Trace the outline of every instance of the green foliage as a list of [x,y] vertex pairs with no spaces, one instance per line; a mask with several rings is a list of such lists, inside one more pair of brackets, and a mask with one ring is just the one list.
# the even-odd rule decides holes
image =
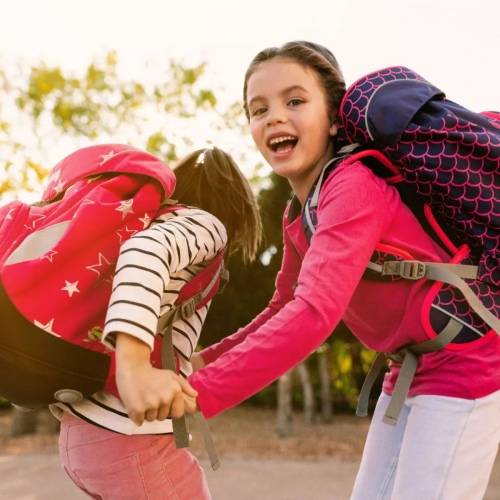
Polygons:
[[[142,147],[170,162],[177,160],[179,154],[185,154],[193,145],[192,135],[200,134],[197,123],[201,115],[211,125],[204,130],[231,130],[236,122],[241,122],[242,109],[233,103],[227,109],[219,108],[215,92],[204,84],[205,63],[189,67],[175,61],[170,61],[163,77],[155,82],[121,77],[118,55],[112,51],[100,60],[94,61],[78,72],[68,72],[62,68],[41,63],[30,68],[22,67],[17,75],[12,68],[0,68],[0,191],[0,198],[7,193],[19,196],[23,193],[40,191],[42,182],[50,167],[43,159],[60,147],[60,143],[70,144],[69,151],[81,145],[83,139],[95,142],[126,142]],[[201,145],[211,142],[209,136]]]

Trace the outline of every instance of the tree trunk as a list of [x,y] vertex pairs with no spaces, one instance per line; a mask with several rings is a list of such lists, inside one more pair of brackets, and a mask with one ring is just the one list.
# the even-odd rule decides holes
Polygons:
[[38,411],[29,411],[17,408],[13,408],[14,416],[10,428],[9,435],[13,437],[36,433]]
[[34,410],[26,410],[14,407],[13,413],[13,417],[9,432],[10,437],[14,437],[31,434],[42,433],[52,434],[59,432],[59,421],[52,415],[48,409]]
[[326,348],[318,350],[318,366],[321,385],[321,413],[323,422],[328,423],[332,421],[333,417],[333,408],[331,388],[331,375],[328,363],[328,350]]
[[304,412],[304,419],[307,424],[312,424],[314,421],[315,412],[315,408],[314,393],[310,378],[309,372],[305,361],[299,365],[295,369],[299,377],[302,387],[303,392]]
[[290,371],[281,376],[278,381],[277,396],[277,410],[276,431],[279,437],[285,437],[289,435],[291,430],[292,408],[292,376],[293,372],[291,369]]

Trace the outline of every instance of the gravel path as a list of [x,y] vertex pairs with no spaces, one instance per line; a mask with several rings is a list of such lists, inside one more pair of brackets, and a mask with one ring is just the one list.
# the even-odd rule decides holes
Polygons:
[[[347,500],[352,487],[369,421],[346,415],[337,415],[331,424],[305,425],[300,415],[294,415],[291,436],[284,439],[277,438],[275,432],[275,413],[271,410],[257,409],[241,407],[225,413],[210,422],[218,450],[222,457],[222,467],[218,472],[212,472],[206,461],[205,454],[199,434],[195,431],[191,450],[199,457],[207,472],[207,477],[214,500],[332,500]],[[43,421],[48,415],[41,415],[39,434],[17,438],[7,438],[12,416],[11,412],[0,412],[0,500],[81,500],[88,498],[75,487],[59,466],[57,454],[57,435],[43,431]],[[500,500],[500,455],[496,463],[485,500]]]
[[[207,476],[214,500],[298,500],[348,500],[358,463],[336,459],[323,459],[319,461],[291,461],[274,459],[252,460],[224,457],[222,468],[216,472],[208,471]],[[0,500],[82,500],[89,498],[76,489],[60,468],[57,455],[52,454],[0,455]],[[500,460],[497,461],[485,500],[500,500]],[[209,468],[204,460],[205,471]]]

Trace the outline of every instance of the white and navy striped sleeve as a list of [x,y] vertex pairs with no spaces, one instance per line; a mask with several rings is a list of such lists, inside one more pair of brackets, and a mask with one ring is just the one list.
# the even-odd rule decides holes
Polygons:
[[153,348],[159,314],[161,309],[165,309],[164,299],[168,293],[170,279],[183,269],[211,260],[226,244],[227,238],[224,226],[216,217],[202,210],[191,208],[185,208],[157,219],[151,227],[134,235],[122,245],[113,281],[113,288],[107,313],[102,341],[109,347],[114,347],[114,332],[124,332],[140,339]]

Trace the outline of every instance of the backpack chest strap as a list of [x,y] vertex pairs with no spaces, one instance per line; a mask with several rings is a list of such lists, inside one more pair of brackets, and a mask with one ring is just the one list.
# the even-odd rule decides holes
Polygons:
[[476,279],[478,270],[477,266],[429,262],[424,262],[413,260],[403,260],[401,261],[386,261],[381,265],[370,262],[367,267],[372,270],[378,272],[383,276],[398,276],[405,279],[416,280],[425,278],[449,284],[457,288],[463,295],[469,305],[480,318],[491,328],[498,334],[500,334],[500,320],[485,307],[464,279]]

